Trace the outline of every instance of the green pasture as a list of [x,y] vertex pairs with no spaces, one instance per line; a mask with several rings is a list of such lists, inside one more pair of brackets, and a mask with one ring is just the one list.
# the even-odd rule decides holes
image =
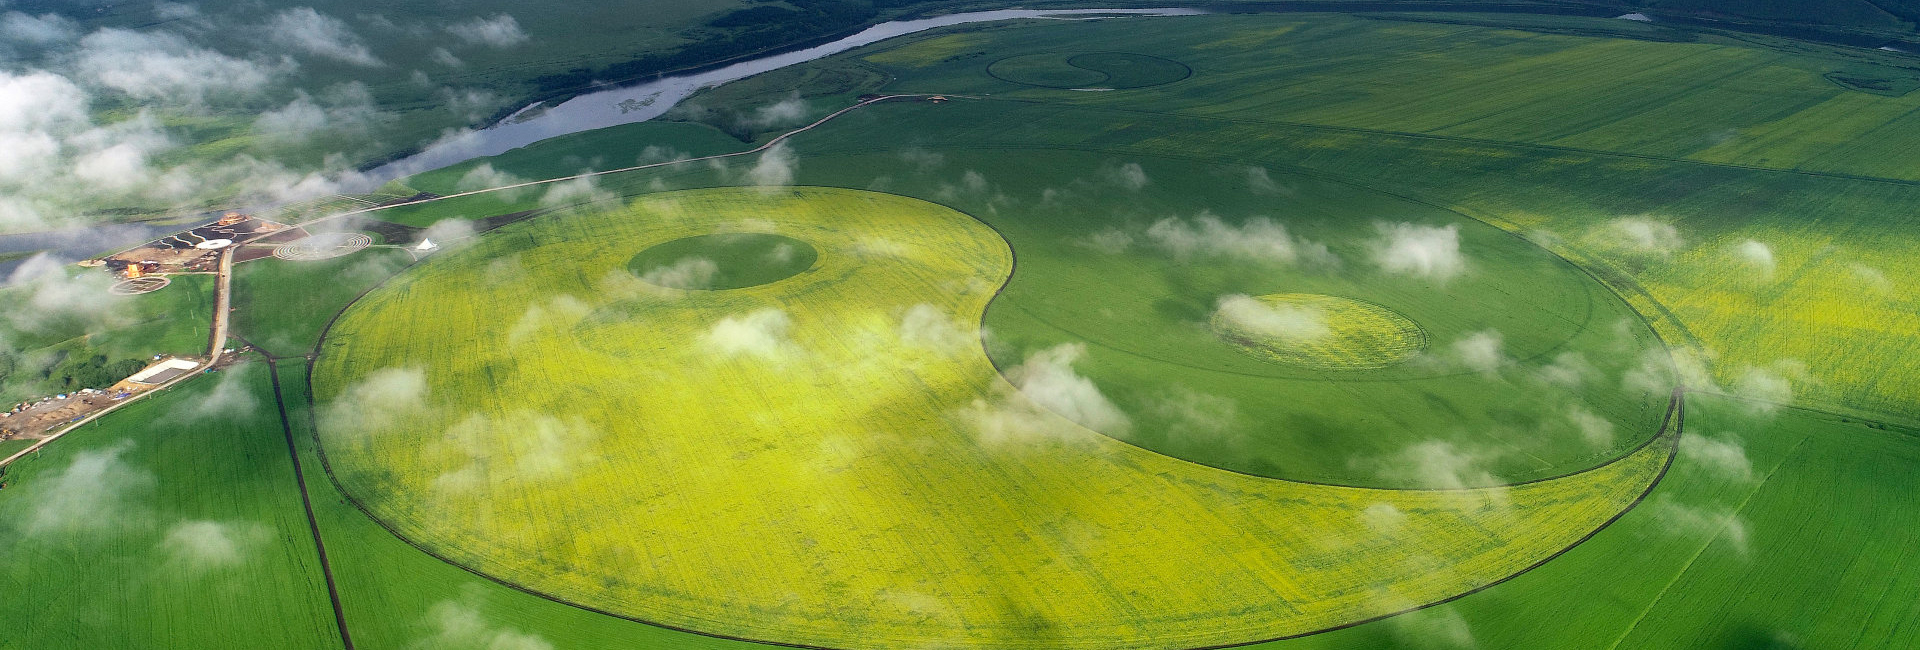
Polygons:
[[5,576],[0,598],[12,613],[0,618],[0,647],[21,649],[63,647],[165,648],[202,647],[328,647],[340,643],[263,364],[246,363],[191,382],[84,427],[6,469],[8,487],[0,495],[0,576]]
[[408,252],[392,248],[374,247],[341,257],[315,261],[292,261],[275,258],[264,258],[235,266],[233,328],[238,335],[270,354],[278,356],[302,356],[317,348],[321,331],[333,317],[366,290],[407,266],[414,260]]

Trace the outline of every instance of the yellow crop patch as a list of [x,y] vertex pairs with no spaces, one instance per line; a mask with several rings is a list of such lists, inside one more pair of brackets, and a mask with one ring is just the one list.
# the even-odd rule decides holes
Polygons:
[[[348,310],[333,331],[316,368],[323,444],[337,478],[378,517],[408,538],[465,567],[565,601],[700,632],[792,644],[850,648],[1025,648],[1198,647],[1286,636],[1347,624],[1458,595],[1522,571],[1577,542],[1633,503],[1657,479],[1672,451],[1670,435],[1591,472],[1504,488],[1421,492],[1312,485],[1225,472],[1157,454],[1099,435],[1037,405],[999,375],[982,350],[977,323],[1014,262],[1007,244],[984,224],[939,205],[885,194],[818,187],[770,191],[723,188],[656,194],[611,212],[534,219],[485,236],[470,249],[432,260]],[[639,282],[625,268],[635,252],[687,236],[749,230],[774,232],[811,244],[820,254],[811,269],[769,284],[724,291],[677,291]]]

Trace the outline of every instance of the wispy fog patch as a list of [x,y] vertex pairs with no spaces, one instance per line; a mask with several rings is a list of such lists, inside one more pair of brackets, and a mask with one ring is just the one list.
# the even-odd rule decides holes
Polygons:
[[283,107],[262,113],[254,122],[254,131],[262,135],[288,142],[301,143],[321,134],[328,133],[366,137],[376,125],[392,119],[393,115],[377,109],[368,87],[359,82],[348,82],[328,89],[323,99],[319,101],[304,91],[296,91],[296,98]]
[[[495,169],[490,163],[483,163],[463,174],[456,184],[456,191],[467,192],[519,184],[528,180],[507,172]],[[520,189],[496,192],[492,194],[507,203],[518,199]]]
[[1569,407],[1566,412],[1568,420],[1584,442],[1591,447],[1598,449],[1610,448],[1616,440],[1615,426],[1611,421],[1577,404]]
[[1137,163],[1129,162],[1103,170],[1102,175],[1109,183],[1130,191],[1139,191],[1145,188],[1151,181],[1141,165]]
[[570,295],[562,294],[544,302],[530,304],[508,334],[507,343],[509,347],[518,346],[544,331],[555,328],[570,327],[590,312],[588,304]]
[[908,308],[903,312],[898,329],[899,336],[903,344],[948,354],[956,353],[979,345],[979,339],[972,334],[973,326],[950,315],[936,306],[921,302]]
[[1749,239],[1733,246],[1731,250],[1733,256],[1751,272],[1753,280],[1760,281],[1767,281],[1772,279],[1777,268],[1777,263],[1771,247],[1764,243]]
[[1155,222],[1145,232],[1145,240],[1156,248],[1181,259],[1200,257],[1219,257],[1280,264],[1292,264],[1298,262],[1327,263],[1335,259],[1324,245],[1290,236],[1285,226],[1266,218],[1258,217],[1248,219],[1237,225],[1231,225],[1211,213],[1203,212],[1192,219],[1169,217]]
[[719,270],[717,263],[704,257],[690,257],[677,260],[671,264],[652,268],[641,274],[640,279],[652,285],[681,290],[702,290],[711,289]]
[[1815,379],[1808,373],[1806,364],[1795,359],[1783,359],[1764,366],[1744,366],[1729,387],[1735,395],[1749,399],[1759,410],[1770,411],[1793,403],[1795,383],[1811,383]]
[[1853,263],[1848,266],[1850,271],[1863,287],[1875,295],[1882,298],[1894,296],[1896,292],[1893,282],[1878,268],[1863,263]]
[[219,374],[219,380],[205,397],[183,406],[180,412],[183,420],[190,422],[198,422],[210,420],[237,420],[251,416],[256,413],[260,405],[258,399],[248,387],[253,373],[258,372],[251,363],[232,366]]
[[810,106],[796,92],[777,102],[756,108],[747,119],[748,123],[760,128],[767,128],[798,125],[804,122]]
[[150,515],[133,502],[154,487],[155,479],[147,470],[130,465],[121,458],[134,444],[130,441],[123,441],[110,447],[77,453],[70,465],[49,477],[44,493],[33,506],[24,531],[31,536],[88,533],[129,528],[146,521]]
[[898,155],[900,159],[919,173],[929,173],[943,167],[946,163],[946,157],[942,154],[915,147],[910,147],[900,151]]
[[427,409],[428,388],[423,370],[416,368],[385,368],[370,373],[361,381],[350,386],[328,405],[322,413],[326,430],[355,438],[392,432],[395,427],[406,419]]
[[1406,514],[1393,505],[1384,502],[1371,504],[1359,514],[1360,521],[1371,531],[1379,535],[1391,536],[1396,535],[1403,529],[1408,518]]
[[540,206],[547,208],[560,208],[607,201],[614,198],[614,194],[599,189],[596,177],[585,176],[577,179],[551,184],[540,200]]
[[1332,333],[1323,310],[1308,305],[1271,304],[1240,294],[1232,294],[1218,299],[1215,317],[1225,322],[1235,330],[1290,342],[1310,341],[1327,337]]
[[528,411],[516,411],[497,417],[475,413],[470,414],[449,428],[440,440],[440,449],[464,460],[460,466],[435,477],[435,489],[446,492],[461,493],[507,483],[539,482],[565,477],[575,469],[596,459],[593,443],[602,436],[601,431],[578,416],[561,417]]
[[1431,226],[1408,223],[1380,223],[1375,225],[1379,236],[1369,245],[1374,263],[1386,272],[1442,282],[1452,279],[1467,270],[1466,260],[1460,249],[1458,225]]
[[[1445,440],[1429,440],[1408,446],[1400,451],[1374,462],[1378,474],[1384,478],[1406,485],[1430,489],[1452,489],[1479,488],[1498,485],[1501,481],[1487,468],[1497,457],[1497,452],[1465,448]],[[1462,493],[1465,497],[1478,501],[1480,505],[1504,506],[1506,502],[1505,490],[1487,489]]]
[[1246,169],[1246,180],[1250,192],[1259,195],[1270,195],[1290,196],[1294,193],[1292,189],[1274,180],[1266,167],[1252,166]]
[[1723,539],[1743,559],[1750,555],[1747,525],[1734,508],[1693,505],[1681,502],[1670,495],[1660,494],[1642,507],[1654,523],[1650,528],[1663,534],[1702,538]]
[[271,40],[307,54],[359,66],[374,67],[383,65],[368,49],[356,34],[341,20],[322,14],[310,7],[298,7],[277,12],[267,24],[267,32]]
[[77,37],[78,31],[75,23],[71,20],[53,13],[47,13],[36,16],[16,11],[8,11],[0,20],[0,41],[43,47],[70,42]]
[[1602,378],[1602,372],[1588,362],[1583,353],[1576,351],[1568,351],[1557,354],[1552,362],[1537,369],[1536,376],[1544,383],[1565,388],[1579,388]]
[[775,308],[763,308],[742,316],[729,316],[722,319],[702,336],[702,342],[709,351],[725,357],[746,356],[764,358],[776,358],[788,353],[793,346],[787,337],[792,321],[785,311]]
[[508,14],[503,13],[488,17],[477,17],[455,23],[447,27],[448,32],[468,44],[497,48],[505,48],[520,44],[530,39],[515,18]]
[[1014,447],[1068,442],[1079,438],[1073,430],[1061,427],[1069,422],[1113,435],[1124,435],[1131,430],[1132,420],[1102,393],[1091,380],[1078,374],[1072,365],[1085,355],[1085,344],[1072,343],[1060,345],[1030,354],[1025,361],[1004,373],[1015,390],[976,400],[958,414],[974,431],[983,444],[996,447]]
[[443,600],[433,605],[426,614],[425,623],[430,635],[409,644],[409,650],[553,650],[554,646],[539,635],[518,630],[509,626],[495,625],[484,617],[473,598],[463,600]]
[[289,70],[289,66],[238,59],[192,45],[176,34],[162,31],[139,32],[119,29],[102,29],[83,38],[75,66],[83,77],[102,86],[121,91],[136,99],[163,100],[182,105],[201,105],[214,95],[250,96],[260,91],[277,76]]
[[1646,216],[1633,216],[1616,218],[1596,226],[1587,234],[1586,243],[1598,249],[1646,256],[1667,257],[1684,247],[1685,242],[1677,228],[1672,224]]
[[799,165],[799,159],[783,141],[764,152],[753,166],[746,172],[745,179],[749,184],[763,188],[776,188],[792,185]]
[[1683,433],[1680,442],[1680,453],[1690,464],[1727,479],[1743,482],[1751,481],[1754,475],[1752,465],[1741,442],[1732,436],[1714,436],[1697,433]]
[[1419,363],[1442,370],[1455,371],[1473,371],[1489,378],[1496,377],[1502,370],[1512,363],[1512,359],[1506,354],[1502,335],[1498,330],[1489,329],[1468,333],[1441,347],[1423,354],[1418,359]]
[[174,568],[196,574],[244,563],[253,551],[273,538],[271,529],[260,523],[249,521],[226,522],[209,520],[190,520],[176,523],[167,530],[160,544],[168,557],[169,564]]
[[1622,378],[1623,386],[1629,390],[1660,393],[1664,394],[1674,389],[1676,379],[1680,386],[1696,390],[1718,390],[1708,369],[1707,359],[1689,350],[1683,349],[1668,350],[1654,347],[1641,353],[1639,366],[1624,373]]
[[78,329],[87,332],[128,324],[133,317],[116,309],[118,302],[106,292],[112,278],[102,273],[70,273],[70,265],[43,252],[27,259],[11,273],[4,284],[10,286],[12,296],[25,296],[21,301],[0,313],[17,330],[33,333],[44,333],[62,329]]
[[1410,650],[1465,650],[1477,647],[1477,642],[1470,626],[1464,617],[1452,607],[1443,605],[1409,612],[1387,619],[1394,641],[1392,647]]
[[1238,442],[1241,417],[1237,402],[1229,398],[1200,392],[1183,386],[1176,386],[1148,400],[1147,409],[1165,425],[1167,437],[1177,442],[1198,442],[1216,444],[1223,442]]

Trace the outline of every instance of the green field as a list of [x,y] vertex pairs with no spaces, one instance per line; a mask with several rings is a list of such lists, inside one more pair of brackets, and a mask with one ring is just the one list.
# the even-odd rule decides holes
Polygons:
[[[7,472],[0,498],[1,602],[32,613],[0,622],[0,647],[339,647],[342,628],[363,648],[745,648],[758,641],[849,649],[910,647],[1613,648],[1907,647],[1920,642],[1920,516],[1910,505],[1920,453],[1920,266],[1912,263],[1920,173],[1909,163],[1919,65],[1898,54],[1654,23],[1526,14],[1293,14],[979,24],[914,35],[702,93],[678,119],[583,133],[404,180],[391,191],[453,193],[505,178],[534,179],[747,149],[771,133],[733,131],[728,118],[799,97],[816,116],[868,91],[948,94],[949,102],[880,102],[793,138],[774,152],[380,211],[375,218],[414,227],[535,212],[422,257],[382,247],[323,262],[249,261],[236,277],[235,332],[277,359],[247,363],[91,424]],[[137,352],[203,338],[205,278],[184,277],[112,328],[48,330],[22,351],[83,344]],[[43,512],[104,466],[118,527],[52,526]],[[201,575],[181,570],[179,537],[228,542],[248,558]]]

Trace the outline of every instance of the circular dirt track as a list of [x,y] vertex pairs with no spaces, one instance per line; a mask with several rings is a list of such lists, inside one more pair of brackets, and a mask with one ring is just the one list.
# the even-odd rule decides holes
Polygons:
[[1178,82],[1192,76],[1192,69],[1180,61],[1143,54],[1120,52],[1084,52],[1080,53],[1048,53],[1021,55],[998,60],[987,66],[987,73],[996,79],[1022,85],[1057,89],[1116,90],[1143,88]]
[[143,277],[127,279],[116,283],[109,288],[109,293],[113,295],[129,296],[150,293],[166,287],[172,282],[169,278],[161,276],[143,276]]
[[348,233],[342,232],[314,234],[302,239],[279,246],[273,252],[274,257],[290,261],[316,261],[344,256],[365,249],[373,243],[369,236],[361,233]]

